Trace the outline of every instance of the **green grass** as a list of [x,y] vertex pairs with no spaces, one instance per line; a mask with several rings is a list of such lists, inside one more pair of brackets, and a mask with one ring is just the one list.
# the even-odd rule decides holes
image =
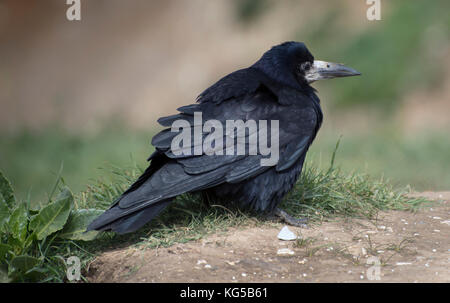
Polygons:
[[[381,129],[373,128],[370,133],[364,133],[356,135],[343,135],[337,157],[337,162],[343,171],[348,172],[354,171],[367,173],[373,177],[379,178],[383,177],[390,180],[390,183],[397,187],[409,185],[416,191],[446,191],[450,189],[450,162],[447,154],[450,149],[450,142],[445,132],[423,132],[406,134],[393,130],[395,128]],[[319,133],[318,137],[311,147],[309,158],[318,165],[330,157],[337,134],[333,131],[326,131]]]

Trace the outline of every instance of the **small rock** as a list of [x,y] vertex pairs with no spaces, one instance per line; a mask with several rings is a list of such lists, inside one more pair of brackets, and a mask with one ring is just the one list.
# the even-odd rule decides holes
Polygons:
[[248,275],[246,273],[242,273],[241,275],[242,277],[246,277]]
[[206,262],[208,261],[202,259],[197,261],[197,265],[204,264],[208,263]]
[[209,269],[211,268],[211,265],[209,264],[207,264],[203,267]]
[[288,241],[296,240],[298,237],[286,226],[284,226],[279,233],[277,237],[281,240]]
[[278,249],[277,254],[280,255],[294,255],[294,251],[291,250],[287,248],[281,248],[283,249]]
[[407,265],[411,265],[413,263],[407,262],[397,262],[396,265],[399,266]]
[[442,218],[437,216],[433,216],[435,217],[431,217],[436,220],[441,220]]

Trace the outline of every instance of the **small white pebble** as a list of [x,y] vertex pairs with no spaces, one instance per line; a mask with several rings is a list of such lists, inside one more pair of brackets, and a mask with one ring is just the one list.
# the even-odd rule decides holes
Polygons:
[[437,216],[433,216],[435,217],[431,217],[436,220],[441,220],[442,218]]
[[364,279],[364,275],[360,275],[360,279],[363,280]]
[[197,261],[197,265],[204,264],[208,263],[206,262],[208,261],[202,259]]
[[246,277],[248,275],[246,273],[242,273],[241,275],[242,277]]
[[433,231],[439,233],[441,231],[437,229],[436,229]]
[[211,265],[210,264],[206,264],[204,267],[209,269],[210,267],[211,269]]
[[431,266],[427,263],[426,262],[425,267],[429,267]]
[[278,239],[286,241],[291,241],[297,239],[297,235],[296,235],[286,226],[284,226],[277,235]]
[[432,252],[436,252],[436,249],[432,249]]
[[287,248],[281,248],[283,249],[278,249],[277,254],[280,255],[294,255],[294,251],[291,250]]
[[407,262],[397,262],[396,265],[399,266],[407,265],[411,265],[413,263]]

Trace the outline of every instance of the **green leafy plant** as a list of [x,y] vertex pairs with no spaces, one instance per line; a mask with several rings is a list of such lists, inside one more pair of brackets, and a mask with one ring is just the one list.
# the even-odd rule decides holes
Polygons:
[[59,258],[48,257],[48,252],[54,242],[60,239],[69,240],[80,240],[87,241],[92,240],[97,236],[97,232],[84,232],[87,226],[94,217],[100,214],[102,210],[92,209],[77,209],[74,204],[74,196],[68,187],[64,186],[54,200],[49,199],[47,204],[34,209],[28,203],[17,202],[11,184],[0,171],[0,281],[38,281],[43,279],[49,271],[54,270],[52,263]]

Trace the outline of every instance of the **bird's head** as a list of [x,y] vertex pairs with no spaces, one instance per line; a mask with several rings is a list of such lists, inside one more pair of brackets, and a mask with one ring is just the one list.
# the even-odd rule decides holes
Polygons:
[[264,54],[260,60],[256,62],[253,66],[260,69],[272,78],[278,81],[292,86],[307,85],[317,80],[328,79],[339,77],[346,77],[360,75],[359,72],[342,64],[316,60],[314,60],[314,56],[308,50],[304,43],[298,42],[285,42],[272,48]]

